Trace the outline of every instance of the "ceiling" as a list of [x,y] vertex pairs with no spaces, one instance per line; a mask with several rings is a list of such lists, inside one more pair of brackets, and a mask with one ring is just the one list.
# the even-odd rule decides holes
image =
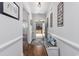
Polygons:
[[45,14],[48,10],[50,6],[51,2],[40,2],[41,5],[39,8],[38,4],[39,2],[24,2],[24,7],[25,5],[26,9],[28,9],[34,14]]

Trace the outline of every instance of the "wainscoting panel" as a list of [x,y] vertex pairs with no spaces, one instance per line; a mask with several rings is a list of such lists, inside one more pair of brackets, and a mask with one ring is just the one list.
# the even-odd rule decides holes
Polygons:
[[22,55],[22,36],[20,36],[12,40],[1,45],[0,46],[0,56],[15,56]]
[[60,51],[60,56],[78,56],[79,54],[79,44],[75,43],[76,42],[69,41],[69,40],[59,36],[51,33],[49,33],[52,37],[56,38],[57,42],[57,46],[59,47]]

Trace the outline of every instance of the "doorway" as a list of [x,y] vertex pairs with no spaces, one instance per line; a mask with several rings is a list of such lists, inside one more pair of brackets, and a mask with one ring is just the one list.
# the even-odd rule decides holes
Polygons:
[[36,39],[38,38],[42,38],[40,39],[44,38],[45,34],[45,22],[43,21],[40,21],[36,22]]

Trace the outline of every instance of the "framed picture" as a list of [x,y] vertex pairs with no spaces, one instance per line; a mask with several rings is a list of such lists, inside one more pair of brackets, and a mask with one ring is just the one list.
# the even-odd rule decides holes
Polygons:
[[64,3],[62,2],[60,2],[57,7],[57,25],[58,27],[62,27],[64,25],[63,22],[64,9]]
[[53,25],[53,13],[51,13],[50,16],[50,27],[54,26]]
[[0,2],[0,13],[5,15],[19,20],[19,6],[14,2]]

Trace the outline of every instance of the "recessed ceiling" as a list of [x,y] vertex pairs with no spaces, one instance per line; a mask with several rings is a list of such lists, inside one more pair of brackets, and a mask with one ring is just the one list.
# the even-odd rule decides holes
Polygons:
[[43,14],[47,12],[50,6],[51,2],[40,2],[40,6],[38,6],[39,2],[28,2],[24,3],[25,7],[27,4],[28,3],[28,7],[29,7],[31,12],[34,14],[39,14],[37,13],[42,14]]

